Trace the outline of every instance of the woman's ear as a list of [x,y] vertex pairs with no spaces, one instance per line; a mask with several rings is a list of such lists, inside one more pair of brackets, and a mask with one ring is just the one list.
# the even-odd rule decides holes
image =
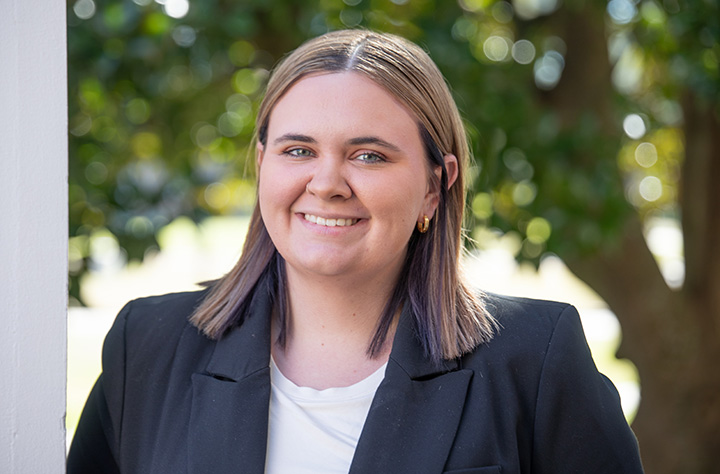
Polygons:
[[457,179],[459,172],[459,164],[456,156],[452,154],[447,154],[444,156],[444,160],[448,181],[448,189],[450,189]]
[[[454,184],[457,179],[459,171],[459,164],[455,155],[451,154],[444,155],[444,160],[447,177],[447,185],[448,189]],[[424,214],[432,218],[439,202],[440,189],[430,189],[426,196],[426,200],[424,208]],[[437,182],[440,182],[441,178],[442,170],[440,166],[436,166],[434,172],[437,178]]]

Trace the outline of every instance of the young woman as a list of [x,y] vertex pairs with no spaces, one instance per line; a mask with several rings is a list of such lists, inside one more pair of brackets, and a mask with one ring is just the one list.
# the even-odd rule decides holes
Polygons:
[[463,178],[469,155],[463,124],[443,78],[429,57],[417,46],[396,36],[355,30],[330,33],[305,43],[285,59],[273,73],[257,118],[258,201],[241,258],[233,270],[205,291],[146,298],[127,304],[105,340],[102,374],[88,400],[68,458],[68,472],[350,473],[641,473],[637,443],[622,414],[616,389],[594,366],[576,311],[566,304],[479,294],[467,287],[458,270],[465,194]]

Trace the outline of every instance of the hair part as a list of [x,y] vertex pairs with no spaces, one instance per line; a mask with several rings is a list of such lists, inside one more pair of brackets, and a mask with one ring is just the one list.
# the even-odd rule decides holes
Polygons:
[[[469,289],[460,274],[459,265],[462,248],[462,225],[465,203],[464,175],[470,156],[464,125],[444,78],[428,55],[418,46],[398,36],[361,30],[343,30],[326,34],[306,42],[284,59],[273,72],[257,117],[256,141],[265,145],[270,116],[275,105],[294,84],[309,75],[352,72],[364,75],[385,89],[406,107],[417,120],[420,137],[425,148],[431,189],[438,191],[438,206],[428,234],[413,232],[399,279],[379,318],[376,330],[368,346],[368,354],[373,357],[381,352],[395,316],[403,305],[410,305],[418,336],[427,355],[436,362],[457,357],[492,339],[497,324],[485,307],[478,291]],[[290,310],[286,288],[285,263],[270,239],[256,203],[240,260],[232,270],[213,285],[208,295],[191,317],[191,322],[209,337],[215,339],[245,320],[254,291],[270,291],[274,300],[274,314],[280,325],[279,344],[284,347]],[[448,154],[456,155],[459,164],[458,177],[450,189],[444,158]],[[441,169],[440,178],[432,170]]]

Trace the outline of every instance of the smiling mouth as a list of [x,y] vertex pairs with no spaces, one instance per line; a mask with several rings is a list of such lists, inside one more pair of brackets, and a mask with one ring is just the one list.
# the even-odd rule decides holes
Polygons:
[[315,224],[324,226],[329,227],[338,227],[351,226],[357,223],[359,219],[345,218],[341,218],[337,219],[333,218],[324,218],[309,214],[304,214],[304,219]]

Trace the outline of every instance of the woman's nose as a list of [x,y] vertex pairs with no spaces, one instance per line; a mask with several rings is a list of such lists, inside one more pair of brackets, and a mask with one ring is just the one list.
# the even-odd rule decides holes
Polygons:
[[349,185],[343,172],[343,167],[344,163],[339,159],[332,157],[322,157],[316,161],[316,166],[312,176],[306,186],[306,191],[311,194],[321,199],[325,199],[342,198],[347,199],[352,196],[352,190]]

